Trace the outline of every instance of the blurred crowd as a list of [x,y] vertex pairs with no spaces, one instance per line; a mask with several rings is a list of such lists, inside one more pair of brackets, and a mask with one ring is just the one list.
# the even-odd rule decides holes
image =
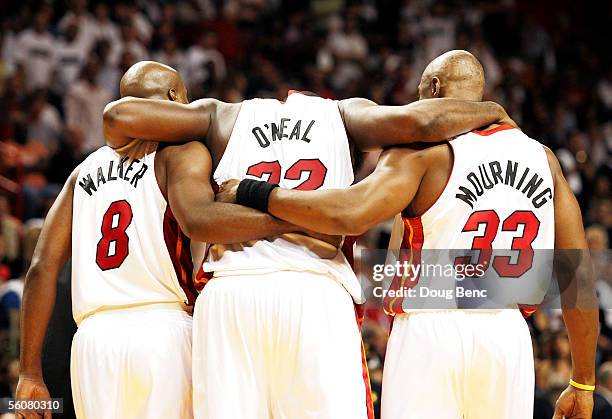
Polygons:
[[[23,276],[47,210],[69,174],[86,155],[104,144],[101,115],[105,104],[118,97],[118,83],[123,72],[138,60],[153,59],[177,68],[185,80],[191,99],[213,97],[232,102],[255,97],[285,98],[289,88],[309,90],[328,98],[363,96],[382,104],[404,104],[415,100],[420,74],[429,61],[444,51],[457,48],[469,50],[483,62],[487,82],[485,98],[501,103],[527,134],[554,149],[582,208],[589,244],[597,258],[598,292],[612,301],[611,273],[608,250],[612,231],[611,169],[612,125],[612,65],[609,52],[611,4],[607,2],[501,0],[496,2],[455,0],[313,0],[297,2],[278,0],[158,0],[104,1],[70,0],[49,2],[25,1],[0,4],[0,297],[0,335],[3,360],[0,366],[0,396],[11,394],[17,381],[18,315]],[[529,320],[534,338],[537,377],[536,418],[552,416],[552,402],[570,378],[569,345],[559,312],[542,310]],[[602,327],[598,363],[600,405],[607,406],[610,419],[612,392],[612,310],[601,310]],[[376,398],[379,394],[387,332],[386,320],[367,319],[363,329]],[[383,225],[360,241],[361,247],[386,248],[387,227]],[[366,156],[359,175],[364,177],[376,162],[376,156]]]

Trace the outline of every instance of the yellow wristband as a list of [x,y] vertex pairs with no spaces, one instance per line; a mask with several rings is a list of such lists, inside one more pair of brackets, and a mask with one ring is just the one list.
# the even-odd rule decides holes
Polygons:
[[594,391],[595,389],[595,385],[587,385],[578,383],[571,379],[570,378],[569,383],[570,385],[578,389],[588,391]]

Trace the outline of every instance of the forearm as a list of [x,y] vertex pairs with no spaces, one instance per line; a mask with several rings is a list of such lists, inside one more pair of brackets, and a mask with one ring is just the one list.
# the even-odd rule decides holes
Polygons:
[[47,327],[52,314],[56,295],[56,281],[51,279],[58,277],[51,272],[43,272],[42,268],[33,267],[28,271],[24,288],[21,316],[21,339],[20,370],[21,374],[36,376],[42,376],[41,355]]
[[591,258],[588,249],[556,249],[556,274],[560,283],[562,310],[571,348],[572,364],[572,378],[579,383],[591,385],[595,383],[595,354],[597,345],[599,324],[599,307],[594,282],[594,275]]
[[256,210],[238,205],[217,202],[213,202],[194,213],[183,228],[187,236],[194,240],[210,243],[221,244],[227,244],[238,243],[255,240],[299,230],[299,228],[287,222]]
[[421,100],[402,106],[381,106],[362,99],[348,99],[340,103],[348,133],[358,148],[365,151],[393,146],[425,141],[432,142],[446,140],[474,129],[496,123],[513,123],[501,106],[492,102],[476,102],[447,98]]
[[[355,197],[346,190],[297,191],[279,188],[275,188],[270,195],[268,203],[268,212],[276,217],[304,228],[326,234],[337,235],[354,235],[363,233],[361,227],[366,223],[361,218],[362,211],[356,206]],[[362,208],[369,201],[365,200],[361,202]]]
[[598,310],[592,309],[569,308],[563,310],[563,317],[567,329],[571,347],[572,361],[572,378],[576,381],[582,384],[595,385],[595,354],[597,345],[599,320],[598,319]]
[[417,127],[421,134],[417,140],[424,141],[439,141],[451,138],[474,129],[492,124],[501,122],[507,115],[501,106],[493,102],[473,102],[446,98],[444,99],[434,99],[418,101],[405,106],[412,112],[416,114]]
[[109,103],[105,108],[103,115],[105,139],[108,145],[114,148],[123,147],[135,138],[144,140],[170,142],[184,142],[186,138],[194,140],[204,138],[207,134],[213,107],[211,101],[200,100],[189,104],[182,104],[170,101],[149,99],[140,99],[128,97]]

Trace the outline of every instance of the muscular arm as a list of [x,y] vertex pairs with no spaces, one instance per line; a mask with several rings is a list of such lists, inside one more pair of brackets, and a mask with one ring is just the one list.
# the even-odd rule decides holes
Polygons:
[[492,102],[474,102],[448,98],[430,99],[419,100],[404,106],[381,106],[369,100],[360,98],[354,98],[341,101],[339,105],[347,131],[358,148],[362,150],[368,150],[395,145],[424,141],[439,141],[451,138],[468,131],[495,123],[508,123],[515,125],[500,105]]
[[581,384],[595,384],[595,354],[599,327],[597,299],[594,286],[591,262],[583,226],[581,212],[577,201],[561,171],[558,161],[552,152],[547,149],[548,160],[553,173],[555,192],[554,196],[555,218],[555,262],[557,275],[561,284],[561,288],[566,290],[562,294],[563,316],[571,346],[572,364],[572,378]]
[[209,99],[203,99],[187,104],[165,100],[145,99],[130,97],[126,97],[110,103],[105,108],[103,116],[104,134],[107,144],[115,149],[125,146],[134,139],[173,142],[183,142],[186,138],[195,139],[202,139],[207,135],[210,125],[211,118],[216,109],[217,100]]
[[76,170],[68,180],[48,213],[34,253],[31,265],[26,275],[24,288],[21,321],[21,337],[20,372],[22,376],[42,378],[41,358],[42,348],[48,324],[55,302],[57,280],[60,272],[70,255],[71,251],[72,207],[73,194],[76,177]]
[[277,188],[271,193],[268,209],[269,213],[297,225],[326,234],[359,235],[375,225],[397,214],[408,205],[415,196],[425,169],[423,161],[423,152],[406,148],[395,148],[383,152],[374,172],[362,181],[346,189],[337,189],[310,191],[300,191]]
[[191,142],[184,145],[161,151],[168,152],[166,159],[166,183],[165,187],[170,207],[181,228],[187,236],[195,240],[209,243],[222,244],[238,243],[268,237],[297,230],[295,226],[277,219],[270,215],[248,208],[239,205],[215,202],[211,182],[212,162],[209,152],[203,144],[196,142]]

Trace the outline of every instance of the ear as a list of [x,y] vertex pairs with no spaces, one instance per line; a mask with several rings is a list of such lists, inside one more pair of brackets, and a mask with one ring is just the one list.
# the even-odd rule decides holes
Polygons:
[[442,91],[441,83],[440,79],[436,76],[433,76],[431,82],[431,87],[430,85],[431,91],[431,96],[432,98],[436,98],[441,96],[441,89]]
[[171,101],[177,101],[178,97],[178,96],[175,89],[170,89],[168,92],[168,99]]

